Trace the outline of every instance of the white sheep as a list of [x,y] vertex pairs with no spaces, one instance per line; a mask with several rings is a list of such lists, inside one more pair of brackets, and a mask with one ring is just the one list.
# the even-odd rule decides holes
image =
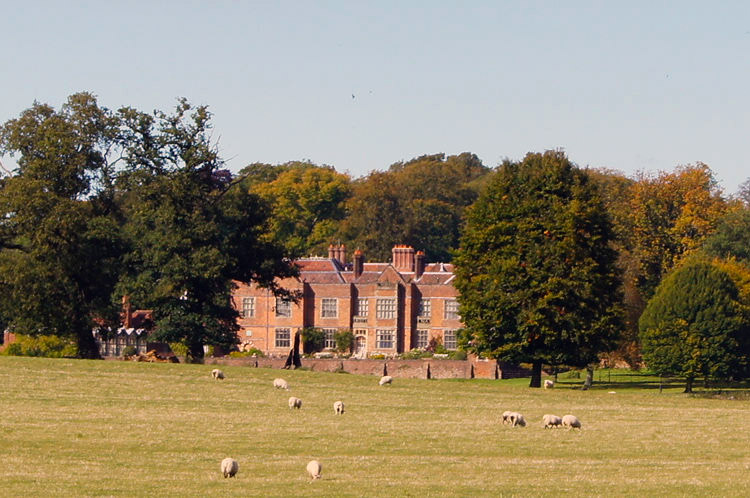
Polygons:
[[518,426],[525,427],[526,423],[525,419],[523,415],[517,412],[513,412],[509,415],[510,425],[513,427]]
[[273,382],[273,386],[278,389],[281,389],[288,390],[289,388],[287,381],[281,378],[275,378]]
[[550,379],[546,379],[544,382],[544,389],[549,389],[554,387],[554,381]]
[[224,372],[219,369],[213,369],[211,372],[212,377],[217,380],[222,379],[222,381],[225,377]]
[[228,457],[223,459],[221,463],[221,471],[224,477],[225,478],[230,477],[234,477],[238,471],[239,466],[237,461],[232,458]]
[[510,423],[510,415],[514,412],[507,410],[502,414],[502,422],[504,425]]
[[338,415],[340,415],[344,413],[344,403],[341,401],[337,401],[333,403],[334,413]]
[[295,409],[300,409],[302,405],[302,401],[300,398],[294,397],[290,397],[288,401],[289,408],[292,409],[297,408]]
[[580,421],[576,416],[572,415],[566,415],[562,417],[562,425],[570,430],[570,429],[574,428],[581,429],[582,425]]
[[391,385],[393,380],[393,377],[387,375],[380,378],[379,385],[382,386],[387,385]]
[[558,427],[562,424],[562,420],[559,416],[549,414],[545,414],[543,417],[543,426],[545,429]]
[[311,460],[307,465],[306,469],[309,474],[313,480],[321,478],[322,466],[319,461],[315,460]]

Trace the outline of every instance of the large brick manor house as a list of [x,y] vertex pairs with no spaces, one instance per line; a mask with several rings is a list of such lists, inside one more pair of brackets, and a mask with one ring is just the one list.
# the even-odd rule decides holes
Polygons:
[[306,327],[318,327],[326,332],[326,348],[334,347],[334,334],[339,330],[351,330],[355,336],[355,355],[363,357],[371,353],[393,354],[427,346],[432,337],[439,338],[447,349],[456,349],[456,330],[463,326],[458,313],[457,292],[452,283],[454,277],[452,264],[427,263],[423,252],[402,245],[392,248],[392,262],[365,262],[362,252],[355,251],[351,262],[347,261],[346,247],[342,245],[331,245],[327,258],[318,257],[296,260],[300,270],[299,279],[287,279],[279,282],[284,288],[298,292],[300,298],[298,303],[275,297],[268,290],[241,283],[234,293],[234,303],[240,314],[240,342],[244,348],[255,347],[266,353],[286,354],[292,345],[295,332]]

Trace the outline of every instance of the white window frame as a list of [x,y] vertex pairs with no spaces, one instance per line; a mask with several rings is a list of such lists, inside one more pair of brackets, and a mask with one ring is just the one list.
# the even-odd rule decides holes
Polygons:
[[421,349],[426,349],[429,344],[429,330],[425,329],[417,329],[417,338],[415,347]]
[[369,298],[358,298],[357,303],[357,311],[356,316],[367,317],[369,313]]
[[242,297],[242,307],[239,315],[243,318],[251,318],[255,316],[255,297]]
[[458,311],[459,307],[458,301],[455,299],[450,299],[445,301],[444,306],[444,319],[449,320],[459,320],[461,319]]
[[395,298],[378,298],[376,301],[376,315],[377,319],[395,319],[397,311],[397,304]]
[[394,349],[395,345],[395,329],[376,329],[376,349],[380,350],[385,349]]
[[444,330],[443,337],[443,346],[448,350],[457,350],[457,333],[456,335],[457,330],[453,329]]
[[431,318],[431,300],[422,298],[418,304],[418,317],[423,318]]
[[291,305],[291,300],[284,298],[280,297],[276,297],[275,314],[276,317],[280,317],[291,318],[292,314]]
[[322,329],[325,334],[324,349],[335,349],[336,345],[335,336],[338,330],[334,328],[326,328]]
[[338,318],[338,298],[322,298],[321,303],[320,314],[321,318]]
[[[275,328],[275,341],[274,343],[276,348],[291,348],[291,328]],[[282,334],[286,334],[286,337],[283,337]]]

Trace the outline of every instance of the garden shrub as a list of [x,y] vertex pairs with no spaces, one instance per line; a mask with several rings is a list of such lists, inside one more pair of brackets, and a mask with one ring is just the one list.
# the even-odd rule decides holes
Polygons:
[[73,357],[77,356],[77,348],[72,340],[51,335],[40,336],[36,337],[17,334],[14,342],[7,346],[3,353],[4,355],[17,356],[50,357],[50,358]]

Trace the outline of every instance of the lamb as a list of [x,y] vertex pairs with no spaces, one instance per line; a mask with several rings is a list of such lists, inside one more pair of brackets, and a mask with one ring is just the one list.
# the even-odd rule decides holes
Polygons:
[[216,380],[222,379],[222,381],[225,377],[224,372],[219,369],[213,369],[211,372],[212,377]]
[[221,471],[224,477],[225,478],[230,477],[234,477],[238,471],[238,462],[232,458],[228,457],[223,459],[221,463]]
[[554,381],[550,379],[546,379],[544,382],[544,389],[554,388]]
[[300,409],[302,405],[302,401],[300,398],[294,397],[290,397],[288,401],[289,408],[292,409],[297,408],[295,409]]
[[321,478],[322,466],[319,461],[315,460],[311,460],[307,465],[306,469],[309,474],[313,480]]
[[333,405],[334,410],[335,414],[340,415],[344,413],[344,403],[341,401],[335,401]]
[[574,428],[581,429],[582,425],[580,421],[576,416],[572,415],[566,415],[562,417],[562,425],[570,430],[570,429]]
[[379,385],[382,386],[387,385],[391,385],[393,380],[394,379],[390,376],[387,375],[380,378]]
[[523,415],[517,412],[512,412],[509,416],[510,425],[513,427],[518,426],[525,427],[526,423],[525,419]]
[[275,378],[273,382],[273,386],[278,389],[280,389],[289,390],[289,386],[286,380],[285,380],[281,378]]
[[558,427],[562,425],[562,420],[559,416],[549,414],[545,414],[543,417],[543,425],[545,429]]

